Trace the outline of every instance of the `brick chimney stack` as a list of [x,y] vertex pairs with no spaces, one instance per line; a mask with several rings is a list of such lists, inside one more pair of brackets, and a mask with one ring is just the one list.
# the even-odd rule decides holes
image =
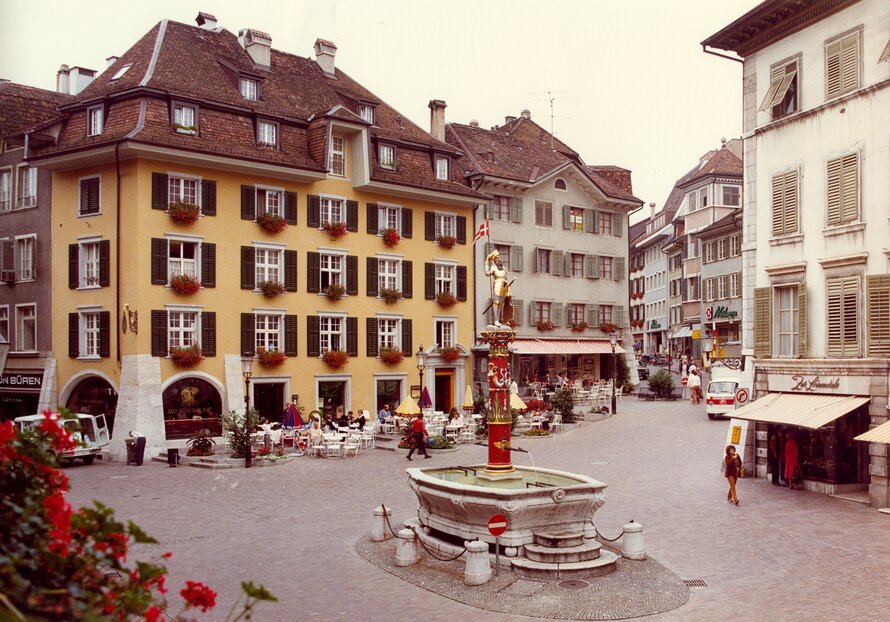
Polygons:
[[447,106],[445,101],[433,99],[429,102],[428,106],[431,110],[430,123],[430,134],[437,140],[444,142],[445,138],[445,109]]

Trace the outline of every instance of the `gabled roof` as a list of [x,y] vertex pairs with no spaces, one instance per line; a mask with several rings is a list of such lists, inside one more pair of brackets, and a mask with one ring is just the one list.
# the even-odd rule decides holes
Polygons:
[[558,151],[569,157],[578,158],[579,154],[539,125],[529,117],[521,116],[493,129],[493,130],[516,138],[530,144],[539,144],[549,149]]
[[58,115],[57,109],[59,105],[65,103],[71,99],[70,95],[9,82],[1,82],[0,87],[0,137],[8,137],[22,132],[27,129],[42,124]]
[[683,186],[688,186],[709,176],[720,177],[737,177],[741,180],[743,173],[743,162],[732,151],[724,146],[724,147],[716,151],[698,171],[687,180],[683,182]]

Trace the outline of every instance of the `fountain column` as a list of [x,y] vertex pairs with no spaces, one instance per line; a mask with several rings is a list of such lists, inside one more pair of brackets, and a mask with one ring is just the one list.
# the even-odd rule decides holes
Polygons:
[[489,360],[487,373],[489,393],[488,432],[488,461],[484,473],[493,476],[515,474],[511,458],[510,439],[512,418],[509,401],[511,377],[508,348],[515,336],[511,329],[505,327],[500,329],[483,331],[481,335],[483,342],[489,345]]

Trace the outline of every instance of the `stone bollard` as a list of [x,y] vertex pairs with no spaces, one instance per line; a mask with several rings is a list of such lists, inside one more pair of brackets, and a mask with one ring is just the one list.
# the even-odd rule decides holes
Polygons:
[[647,554],[645,549],[642,525],[631,521],[623,526],[622,555],[624,558],[636,560],[643,560],[647,559]]
[[392,513],[382,505],[374,509],[374,516],[371,535],[371,541],[376,542],[386,541],[390,536],[387,527],[387,519]]
[[482,585],[490,581],[492,577],[492,572],[489,555],[489,548],[487,543],[482,541],[465,541],[466,553],[466,562],[464,580],[465,585],[471,586]]
[[412,565],[419,561],[419,556],[417,548],[416,538],[415,533],[411,530],[406,528],[399,530],[398,535],[399,540],[397,545],[396,560],[395,565],[399,567],[404,567]]

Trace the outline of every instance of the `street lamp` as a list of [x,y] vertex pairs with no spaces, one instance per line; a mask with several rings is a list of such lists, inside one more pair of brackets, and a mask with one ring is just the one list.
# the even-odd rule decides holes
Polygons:
[[420,389],[421,394],[420,395],[421,409],[423,402],[423,375],[426,367],[426,363],[428,355],[421,344],[416,354],[417,366],[416,364],[419,373]]
[[705,355],[707,355],[707,358],[710,359],[710,354],[713,350],[713,337],[701,337],[701,347],[703,355],[703,367],[705,360]]
[[617,413],[616,408],[616,396],[617,374],[617,363],[615,357],[615,351],[617,343],[617,334],[614,330],[610,332],[609,339],[612,352],[613,378],[613,382],[611,400],[611,411],[613,415]]
[[241,360],[242,368],[242,372],[245,382],[245,420],[244,424],[245,430],[245,468],[251,468],[252,464],[252,449],[250,441],[250,380],[252,376],[252,371],[253,357],[246,353]]

